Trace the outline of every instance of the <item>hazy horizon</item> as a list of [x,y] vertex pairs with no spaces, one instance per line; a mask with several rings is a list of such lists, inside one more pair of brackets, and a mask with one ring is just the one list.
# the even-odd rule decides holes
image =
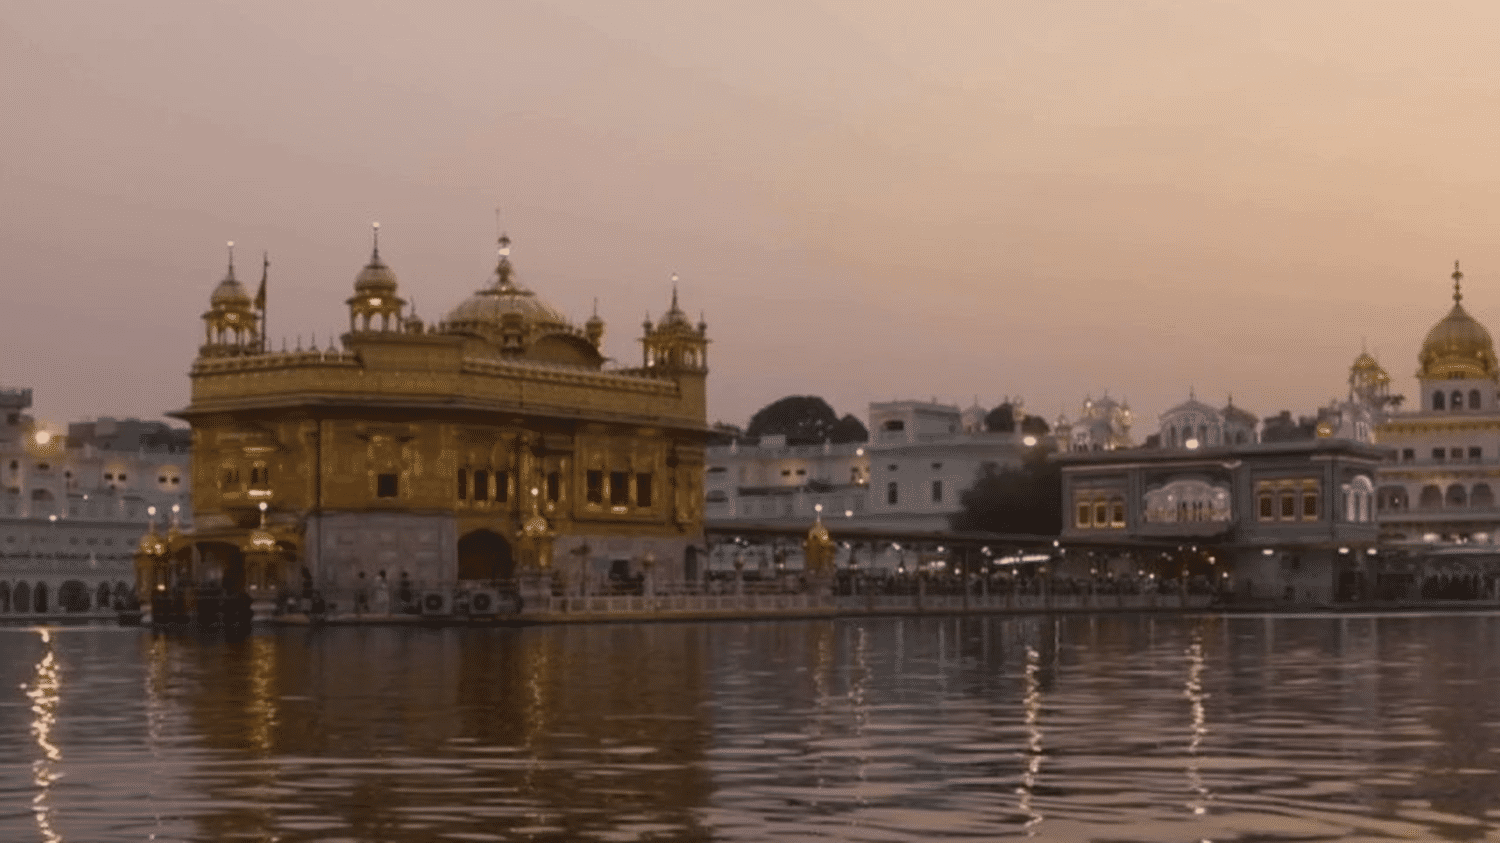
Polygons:
[[1167,2],[913,5],[774,0],[762,4],[457,2],[421,9],[334,2],[62,4],[14,0],[0,18],[0,189],[0,250],[9,277],[0,338],[0,386],[34,388],[34,415],[60,424],[100,416],[155,418],[185,406],[208,295],[224,273],[224,241],[235,240],[238,276],[253,288],[263,251],[271,253],[270,339],[325,343],[348,326],[344,301],[369,252],[369,223],[381,221],[381,252],[422,317],[434,322],[490,278],[499,207],[520,281],[580,323],[598,301],[608,357],[638,361],[640,321],[667,308],[676,271],[683,309],[709,323],[709,419],[743,426],[757,409],[787,394],[815,394],[864,420],[868,402],[910,399],[992,407],[1009,394],[1049,421],[1106,392],[1131,402],[1137,442],[1156,430],[1155,416],[1189,396],[1254,412],[1306,414],[1345,392],[1348,366],[1365,345],[1392,374],[1394,391],[1415,395],[1416,352],[1427,330],[1450,309],[1452,260],[1463,261],[1465,307],[1486,326],[1500,325],[1500,251],[1489,216],[1500,206],[1500,159],[1491,153],[1500,77],[1486,50],[1500,7],[1472,1],[1423,7],[1387,2],[1177,4]]

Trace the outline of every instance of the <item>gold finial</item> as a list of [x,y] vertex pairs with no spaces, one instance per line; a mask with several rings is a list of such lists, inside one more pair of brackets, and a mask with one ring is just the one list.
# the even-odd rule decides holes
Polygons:
[[234,245],[234,241],[227,241],[228,263],[228,277],[233,278],[234,276],[233,251]]
[[372,223],[372,238],[373,242],[372,257],[372,262],[379,262],[378,243],[380,224],[378,221]]
[[1451,276],[1454,282],[1454,291],[1453,298],[1456,303],[1460,302],[1462,298],[1460,287],[1460,283],[1463,275],[1459,267],[1459,260],[1454,260],[1454,270]]
[[498,255],[503,260],[508,258],[510,254],[510,245],[511,241],[507,234],[502,233],[498,240]]
[[674,272],[671,276],[671,279],[673,287],[671,309],[673,311],[679,311],[678,300],[678,284],[679,278],[678,274]]

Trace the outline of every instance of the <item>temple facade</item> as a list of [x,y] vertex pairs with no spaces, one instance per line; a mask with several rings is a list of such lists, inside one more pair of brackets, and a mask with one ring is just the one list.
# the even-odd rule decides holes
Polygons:
[[258,601],[314,591],[332,602],[418,598],[438,613],[467,589],[493,589],[523,577],[565,590],[648,572],[660,582],[693,578],[701,546],[707,359],[706,324],[690,322],[678,305],[675,284],[667,311],[643,325],[641,364],[629,368],[607,366],[601,347],[605,325],[597,316],[576,327],[519,281],[504,236],[492,279],[435,324],[424,324],[401,297],[396,276],[375,247],[347,299],[349,327],[336,348],[271,352],[264,338],[264,285],[254,301],[231,269],[211,293],[203,344],[191,370],[191,403],[174,414],[192,425],[193,526],[168,537],[148,533],[139,556],[139,583],[143,593],[188,588]]
[[[1377,500],[1383,540],[1396,545],[1493,547],[1500,532],[1500,508],[1495,504],[1500,482],[1500,370],[1490,333],[1462,307],[1461,274],[1456,265],[1453,274],[1453,307],[1428,331],[1419,354],[1417,373],[1419,393],[1413,407],[1403,413],[1381,412],[1373,418],[1376,441],[1394,450],[1394,460],[1379,471]],[[1366,402],[1378,411],[1399,401],[1388,396],[1388,376],[1372,361],[1360,359],[1351,371],[1351,394],[1369,396]]]

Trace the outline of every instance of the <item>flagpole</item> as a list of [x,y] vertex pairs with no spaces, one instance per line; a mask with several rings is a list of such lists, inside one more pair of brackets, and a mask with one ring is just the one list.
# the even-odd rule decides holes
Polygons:
[[260,353],[266,353],[267,349],[266,299],[269,262],[267,251],[263,255],[263,273],[258,293],[256,299],[256,303],[260,312],[261,332]]

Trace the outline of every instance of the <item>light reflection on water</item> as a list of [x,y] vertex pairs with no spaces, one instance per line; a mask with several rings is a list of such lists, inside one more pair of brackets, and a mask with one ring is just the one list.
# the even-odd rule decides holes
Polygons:
[[1025,839],[1070,841],[1475,840],[1500,837],[1499,615],[1197,617],[1103,616],[951,618],[446,630],[363,628],[283,630],[232,642],[108,628],[0,629],[0,840],[86,841],[767,840]]

